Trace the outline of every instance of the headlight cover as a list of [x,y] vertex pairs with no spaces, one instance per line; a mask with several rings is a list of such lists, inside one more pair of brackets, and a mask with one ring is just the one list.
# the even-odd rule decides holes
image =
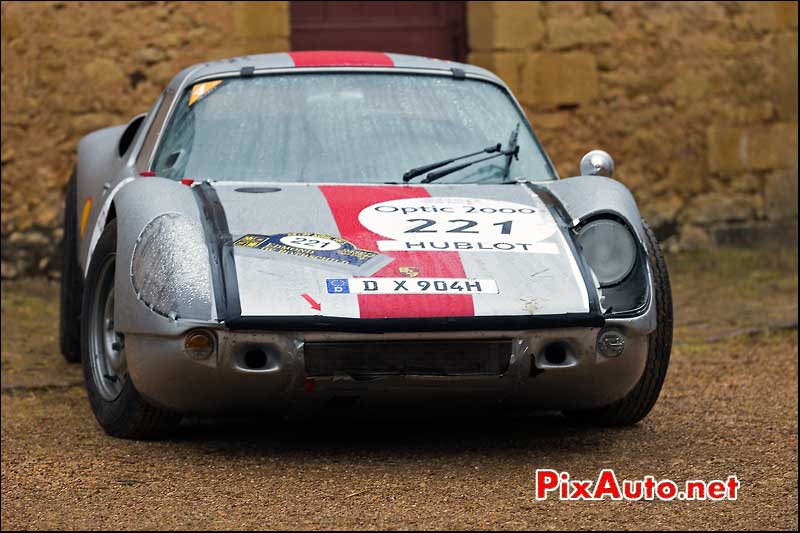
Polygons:
[[134,246],[131,264],[131,279],[138,298],[154,311],[172,319],[181,318],[207,320],[212,319],[212,294],[209,257],[202,227],[198,222],[178,213],[165,213],[151,220],[142,231]]
[[631,272],[636,264],[637,252],[636,242],[628,227],[614,220],[605,218],[593,220],[578,230],[577,239],[582,249],[582,253],[602,288],[614,285],[625,279]]

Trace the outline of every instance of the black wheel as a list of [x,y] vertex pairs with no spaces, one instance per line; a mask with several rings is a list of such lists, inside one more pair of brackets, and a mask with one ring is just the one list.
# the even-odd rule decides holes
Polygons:
[[648,251],[648,257],[653,275],[654,293],[657,316],[657,327],[649,336],[647,360],[643,375],[633,390],[620,400],[606,407],[582,411],[568,414],[588,423],[611,426],[632,425],[643,419],[655,405],[661,390],[667,371],[672,346],[673,318],[671,288],[666,263],[654,234],[647,224],[643,221]]
[[80,323],[82,288],[82,274],[78,263],[77,238],[77,211],[76,176],[74,171],[68,183],[65,202],[62,248],[62,259],[60,289],[60,326],[59,331],[61,352],[65,360],[71,363],[75,363],[81,361],[80,342]]
[[81,323],[81,342],[84,376],[90,404],[99,423],[108,434],[116,437],[136,439],[152,439],[164,437],[177,425],[181,417],[150,405],[140,396],[128,375],[124,347],[124,336],[116,331],[114,324],[114,280],[116,249],[116,220],[112,220],[105,228],[96,246],[88,271],[82,305],[84,311]]

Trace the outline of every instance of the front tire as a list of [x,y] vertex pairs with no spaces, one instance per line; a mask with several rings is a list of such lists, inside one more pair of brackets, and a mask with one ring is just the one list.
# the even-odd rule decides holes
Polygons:
[[584,410],[567,414],[587,423],[608,426],[626,426],[635,424],[646,417],[657,401],[665,379],[671,352],[673,328],[673,314],[671,288],[666,264],[656,238],[649,226],[642,220],[648,252],[648,257],[653,277],[654,293],[657,317],[657,328],[649,335],[647,360],[643,375],[633,389],[622,399],[608,406],[596,409]]
[[105,431],[112,436],[131,439],[157,439],[168,435],[180,420],[179,416],[150,405],[140,396],[127,372],[124,350],[124,336],[116,331],[114,324],[114,283],[117,225],[113,219],[106,226],[96,246],[88,271],[82,305],[83,315],[81,322],[81,346],[84,375],[89,401],[96,418]]

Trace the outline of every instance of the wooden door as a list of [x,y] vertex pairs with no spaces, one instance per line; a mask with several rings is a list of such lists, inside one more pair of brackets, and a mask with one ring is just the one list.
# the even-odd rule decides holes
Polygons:
[[290,6],[291,28],[291,45],[293,50],[360,50],[402,53],[460,61],[464,61],[466,57],[466,2],[384,1],[291,1]]

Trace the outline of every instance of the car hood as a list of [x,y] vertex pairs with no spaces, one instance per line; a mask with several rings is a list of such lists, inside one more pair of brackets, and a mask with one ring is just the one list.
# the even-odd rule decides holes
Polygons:
[[434,185],[420,186],[217,182],[212,185],[204,184],[217,197],[232,240],[233,260],[224,276],[227,289],[237,295],[242,317],[303,317],[314,316],[362,319],[550,315],[590,312],[587,286],[562,226],[536,189],[525,184],[501,185]]

